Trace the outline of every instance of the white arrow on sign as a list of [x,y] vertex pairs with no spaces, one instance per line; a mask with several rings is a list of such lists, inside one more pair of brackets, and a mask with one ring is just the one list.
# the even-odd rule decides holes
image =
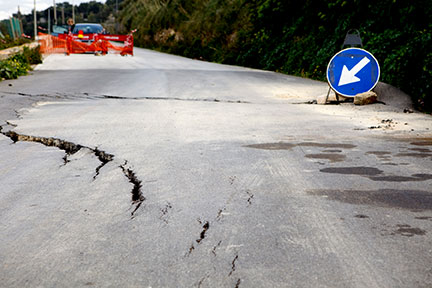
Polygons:
[[361,81],[359,80],[361,79],[355,76],[355,75],[367,65],[370,61],[367,57],[365,57],[360,61],[350,70],[344,65],[342,71],[338,86],[340,86],[353,83]]

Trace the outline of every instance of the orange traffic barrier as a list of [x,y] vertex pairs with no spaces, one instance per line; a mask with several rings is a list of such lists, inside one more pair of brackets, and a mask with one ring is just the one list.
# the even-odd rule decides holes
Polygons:
[[38,33],[38,41],[40,45],[40,50],[42,54],[64,53],[68,52],[67,51],[67,44],[65,39],[61,39],[57,37],[50,35],[42,33]]
[[[133,34],[136,30],[127,35],[115,35],[95,34],[87,35],[61,34],[57,37],[43,33],[38,33],[41,53],[46,54],[60,53],[71,54],[94,53],[101,53],[103,54],[112,53],[124,55],[133,55]],[[109,41],[123,41],[123,46],[115,45]],[[81,39],[91,42],[88,44],[77,40]]]

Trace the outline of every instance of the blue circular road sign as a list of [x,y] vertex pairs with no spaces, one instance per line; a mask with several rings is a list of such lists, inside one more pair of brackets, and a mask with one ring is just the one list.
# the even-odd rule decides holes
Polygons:
[[333,56],[328,65],[326,74],[328,82],[332,89],[338,94],[348,97],[352,97],[357,94],[367,92],[373,89],[379,81],[380,73],[380,68],[377,60],[371,53],[363,49],[357,48],[349,48],[341,51]]

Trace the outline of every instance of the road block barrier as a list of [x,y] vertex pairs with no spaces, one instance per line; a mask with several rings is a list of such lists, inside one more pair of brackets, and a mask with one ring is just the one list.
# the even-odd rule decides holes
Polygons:
[[[111,35],[99,34],[81,35],[69,33],[70,34],[59,34],[59,37],[43,33],[38,33],[38,39],[41,49],[42,54],[65,53],[67,55],[73,54],[94,53],[99,53],[104,54],[111,53],[123,55],[133,55],[133,33],[137,30],[133,30],[129,35]],[[110,41],[123,42],[123,46],[115,45]]]

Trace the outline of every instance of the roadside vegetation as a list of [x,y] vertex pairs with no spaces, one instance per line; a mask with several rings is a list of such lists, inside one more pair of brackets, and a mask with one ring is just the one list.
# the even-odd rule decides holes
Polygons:
[[417,108],[426,111],[432,111],[432,9],[429,0],[331,0],[327,1],[315,0],[301,1],[291,0],[142,0],[124,0],[121,6],[121,20],[126,30],[138,28],[134,43],[140,46],[199,59],[264,69],[321,80],[325,80],[325,73],[328,62],[335,53],[340,50],[346,33],[351,29],[359,29],[365,48],[375,55],[381,65],[381,81],[394,85],[412,96]]
[[11,39],[8,34],[5,38],[0,38],[0,50],[22,45],[31,42],[31,40],[24,38],[19,38],[15,40]]
[[39,46],[32,48],[24,47],[22,52],[16,54],[4,60],[0,60],[0,80],[9,79],[15,79],[22,75],[26,75],[32,69],[31,65],[38,64],[42,63],[42,58],[39,50]]

